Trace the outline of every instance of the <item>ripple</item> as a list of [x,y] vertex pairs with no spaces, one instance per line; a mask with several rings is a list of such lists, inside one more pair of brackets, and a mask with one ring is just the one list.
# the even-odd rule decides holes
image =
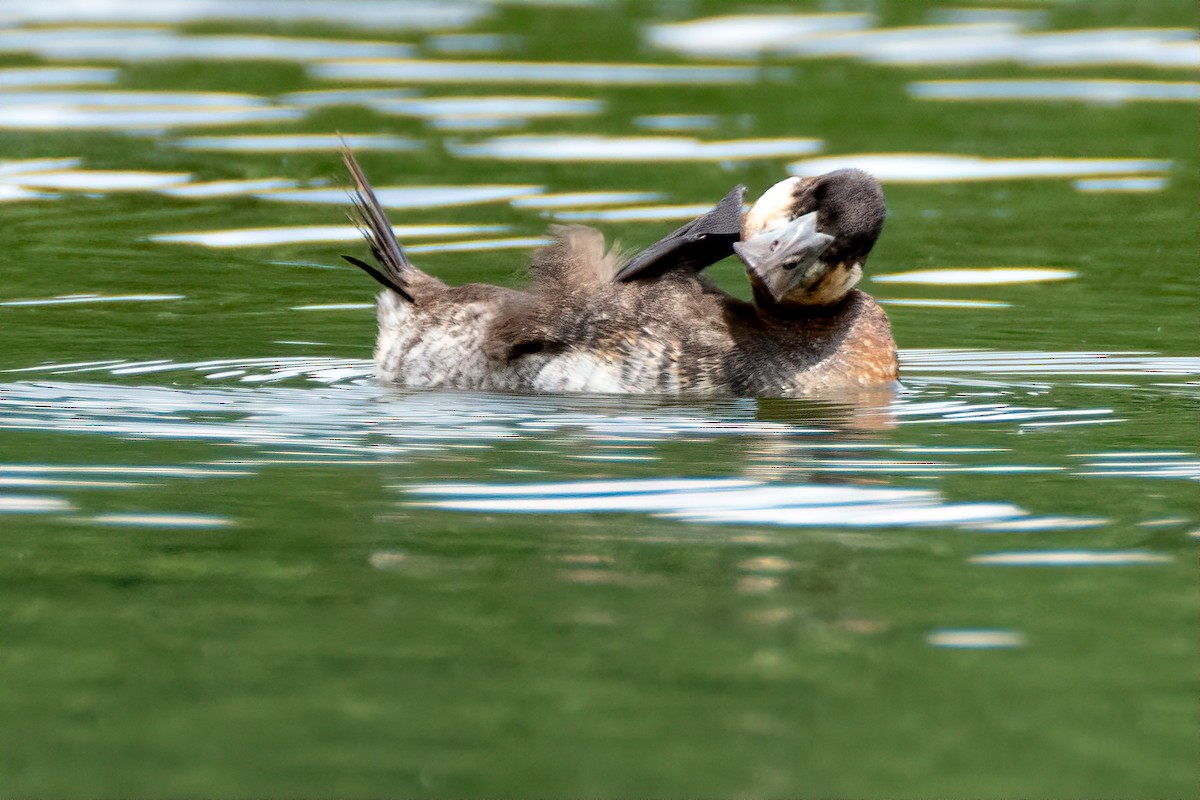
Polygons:
[[[362,234],[356,227],[347,225],[337,226],[310,225],[260,228],[183,232],[156,234],[147,237],[151,241],[174,244],[189,244],[215,248],[235,248],[273,246],[290,244],[334,242],[357,242],[362,240]],[[392,226],[396,236],[403,241],[420,238],[463,236],[481,233],[505,232],[509,229],[505,225],[479,225],[435,224]]]
[[929,285],[996,285],[1066,280],[1075,278],[1077,274],[1068,270],[1032,267],[992,267],[988,268],[953,268],[918,270],[906,272],[878,274],[872,277],[873,281],[883,283],[905,283]]
[[658,201],[664,198],[663,193],[643,191],[590,191],[588,192],[574,192],[552,193],[516,198],[509,202],[514,208],[532,209],[589,208],[593,207]]
[[1200,83],[1169,81],[1094,79],[1086,80],[1035,79],[1031,80],[940,80],[915,82],[908,86],[909,95],[920,99],[937,100],[1029,100],[1058,101],[1070,100],[1109,104],[1118,104],[1137,101],[1200,102]]
[[0,177],[0,185],[15,185],[28,189],[48,189],[62,191],[108,192],[117,191],[142,191],[155,190],[187,183],[191,177],[189,173],[168,173],[141,171],[70,169],[72,170],[25,172]]
[[1116,551],[1078,550],[1048,550],[1046,551],[1013,551],[987,554],[971,557],[968,562],[976,564],[1020,566],[1117,566],[1170,563],[1170,556],[1139,550]]
[[852,167],[865,170],[882,181],[904,183],[932,183],[962,181],[1081,177],[1086,176],[1169,171],[1173,165],[1171,161],[1142,159],[1064,158],[995,158],[933,153],[871,153],[865,154],[833,156],[796,162],[787,167],[792,174],[800,176],[815,176],[837,169]]
[[173,144],[183,149],[206,151],[227,151],[265,153],[314,151],[319,152],[331,152],[339,150],[343,143],[356,151],[416,151],[424,148],[424,142],[406,137],[378,134],[266,134],[260,135],[216,136],[189,137],[178,140]]
[[179,198],[204,198],[241,196],[276,190],[294,188],[299,184],[295,181],[281,178],[263,178],[265,179],[233,180],[179,184],[156,189],[156,193]]
[[888,28],[874,27],[875,18],[865,14],[768,14],[713,17],[648,27],[647,38],[654,45],[686,56],[756,59],[767,53],[786,58],[855,58],[874,64],[896,66],[976,64],[1015,62],[1029,66],[1131,65],[1170,69],[1200,67],[1200,45],[1193,30],[1182,28],[1110,28],[1034,33],[1025,30],[1040,17],[1004,9],[963,10],[958,17],[942,15],[938,24]]
[[658,114],[638,116],[632,120],[637,127],[653,130],[687,131],[694,130],[707,130],[716,128],[718,124],[718,117],[714,115],[702,114]]
[[146,129],[154,130],[179,126],[212,126],[295,119],[304,114],[302,109],[271,105],[263,98],[249,95],[225,93],[129,91],[37,91],[0,92],[0,129],[108,129],[124,131]]
[[[443,185],[376,187],[375,193],[379,201],[384,207],[397,209],[441,207],[469,205],[506,201],[543,192],[543,187],[536,185]],[[262,199],[289,202],[346,205],[348,196],[343,188],[333,189],[308,189],[267,193],[259,195]]]
[[603,101],[588,98],[546,97],[515,95],[465,96],[381,99],[370,102],[370,107],[382,113],[425,119],[454,122],[480,118],[491,120],[513,118],[522,120],[540,118],[587,116],[600,113],[605,105]]
[[826,527],[956,526],[971,523],[1004,521],[1025,516],[1025,511],[1009,503],[946,503],[936,491],[925,489],[741,482],[713,485],[712,481],[674,481],[664,488],[661,481],[614,481],[515,485],[459,484],[427,484],[407,488],[407,493],[418,496],[435,495],[438,499],[409,501],[409,505],[449,510],[488,513],[554,513],[639,512],[692,523]]
[[208,514],[187,514],[177,513],[173,514],[153,513],[109,513],[89,517],[84,520],[95,524],[115,526],[193,529],[209,529],[233,526],[233,521],[227,518]]
[[6,0],[0,15],[0,21],[9,24],[43,24],[60,22],[110,24],[163,24],[237,20],[259,20],[271,22],[323,22],[374,30],[383,27],[401,29],[431,30],[465,27],[481,19],[489,11],[485,5],[469,0],[441,0],[422,2],[418,0],[397,3],[392,0],[342,0],[336,3],[325,0],[190,0],[186,2],[145,3],[140,0],[108,0],[102,3],[47,3],[42,0]]
[[180,300],[185,299],[185,295],[163,294],[116,295],[81,294],[46,298],[0,301],[0,306],[15,307],[32,306],[67,305],[124,302],[154,302]]
[[1164,177],[1152,177],[1150,178],[1129,178],[1083,179],[1075,181],[1073,185],[1076,190],[1085,193],[1112,192],[1129,192],[1144,193],[1160,191],[1166,188],[1168,184],[1168,179]]
[[577,211],[551,211],[551,217],[558,221],[575,223],[586,222],[629,222],[689,220],[711,211],[713,207],[711,203],[668,205]]
[[46,513],[73,510],[73,505],[64,499],[51,497],[15,495],[0,493],[0,513]]
[[88,28],[52,28],[0,31],[0,52],[30,52],[46,59],[70,60],[93,59],[121,61],[203,60],[207,61],[236,60],[313,61],[355,58],[408,58],[414,53],[412,46],[387,42],[366,42],[336,39],[306,39],[272,36],[246,35],[195,35],[179,33],[165,28]]
[[84,67],[18,67],[0,68],[0,89],[23,88],[49,86],[72,86],[92,84],[112,84],[116,82],[118,70],[114,68],[102,67]]
[[874,15],[863,13],[798,14],[770,14],[764,13],[713,17],[684,22],[649,26],[646,32],[647,40],[654,46],[691,56],[754,58],[765,52],[776,52],[801,38],[826,36],[841,31],[864,30],[875,22]]
[[896,299],[876,298],[881,305],[916,307],[977,309],[977,308],[1006,308],[1011,307],[1011,303],[997,301],[969,300],[919,299]]
[[404,83],[518,83],[620,86],[732,84],[754,83],[759,71],[753,67],[560,62],[390,60],[374,59],[358,61],[331,61],[310,66],[309,70],[313,77],[330,80],[390,81]]
[[664,161],[731,161],[787,157],[821,151],[821,140],[792,138],[780,139],[746,139],[706,142],[684,137],[623,137],[592,135],[521,135],[499,137],[475,143],[447,142],[447,149],[457,157],[520,161],[613,161],[617,162]]
[[927,643],[935,647],[957,649],[1007,649],[1023,647],[1026,643],[1023,635],[1014,631],[991,629],[944,629],[932,632],[926,638]]
[[1181,479],[1195,481],[1200,481],[1200,460],[1189,454],[1120,453],[1095,454],[1085,465],[1083,469],[1072,474],[1091,477],[1130,477],[1160,479]]
[[954,373],[961,372],[1031,376],[1070,375],[1200,376],[1200,357],[1176,357],[1136,352],[1046,352],[1034,351],[1020,352],[962,349],[904,350],[901,361],[902,372],[906,374],[930,372]]

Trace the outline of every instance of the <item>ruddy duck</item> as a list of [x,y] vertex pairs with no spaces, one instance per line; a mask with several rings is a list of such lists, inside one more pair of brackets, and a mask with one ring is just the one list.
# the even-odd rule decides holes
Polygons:
[[[553,227],[554,242],[536,253],[530,267],[534,282],[524,291],[479,284],[451,287],[414,267],[408,260],[366,178],[350,151],[343,155],[354,182],[355,216],[379,268],[346,256],[385,287],[378,297],[377,369],[381,380],[406,386],[518,391],[624,393],[691,393],[773,396],[827,393],[894,382],[897,377],[896,350],[886,315],[869,296],[853,288],[883,223],[884,207],[877,181],[858,171],[842,171],[813,179],[789,179],[768,190],[743,217],[741,186],[732,190],[718,206],[622,264],[615,250],[606,250],[601,233],[585,227]],[[735,251],[745,261],[756,299],[749,304],[726,294],[702,273],[704,268]]]

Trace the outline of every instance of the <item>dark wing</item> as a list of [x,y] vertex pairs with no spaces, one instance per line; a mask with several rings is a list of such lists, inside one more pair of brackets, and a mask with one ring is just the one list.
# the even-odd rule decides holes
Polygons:
[[733,244],[739,240],[745,187],[740,185],[733,188],[712,211],[688,223],[636,255],[623,265],[615,276],[615,280],[623,281],[656,277],[666,271],[680,268],[699,271],[733,253]]

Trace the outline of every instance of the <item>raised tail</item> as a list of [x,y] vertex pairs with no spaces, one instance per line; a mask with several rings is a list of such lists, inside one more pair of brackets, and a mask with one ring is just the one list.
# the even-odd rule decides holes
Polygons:
[[343,160],[354,181],[353,208],[349,215],[364,237],[379,268],[374,267],[352,256],[342,255],[343,259],[364,271],[382,285],[398,294],[409,302],[415,302],[407,288],[414,269],[394,233],[384,211],[363,171],[350,149],[343,144],[342,151]]

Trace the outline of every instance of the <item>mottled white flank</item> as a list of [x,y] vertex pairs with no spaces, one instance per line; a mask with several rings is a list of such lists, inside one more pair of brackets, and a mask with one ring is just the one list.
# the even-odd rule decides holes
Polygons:
[[572,392],[623,393],[629,390],[623,381],[620,362],[608,361],[594,354],[574,351],[549,358],[537,373],[531,387],[537,392]]

